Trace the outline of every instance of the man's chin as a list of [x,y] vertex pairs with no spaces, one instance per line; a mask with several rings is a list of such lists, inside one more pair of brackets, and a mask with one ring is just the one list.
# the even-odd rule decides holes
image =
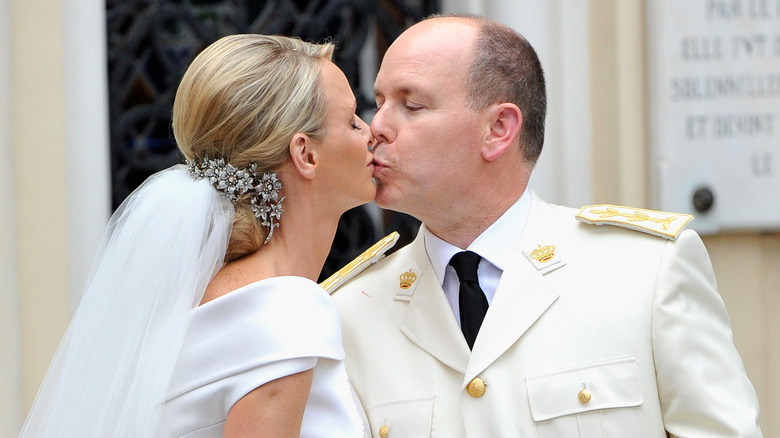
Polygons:
[[374,202],[377,206],[385,210],[388,210],[416,217],[411,208],[413,204],[405,202],[406,197],[396,189],[392,190],[387,187],[383,187],[378,184],[376,195]]
[[378,206],[383,209],[387,209],[392,210],[392,203],[389,198],[383,190],[377,187],[376,194],[374,199],[374,203]]
[[401,205],[400,199],[401,199],[400,195],[397,190],[394,190],[387,186],[377,181],[376,190],[376,195],[374,201],[376,205],[383,209],[398,211],[398,209]]

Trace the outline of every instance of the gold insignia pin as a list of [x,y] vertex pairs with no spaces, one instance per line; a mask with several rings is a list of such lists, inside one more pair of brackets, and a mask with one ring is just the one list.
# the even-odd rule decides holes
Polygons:
[[556,254],[556,245],[545,245],[537,244],[537,248],[534,249],[530,248],[522,250],[522,252],[525,256],[541,274],[545,275],[566,265],[564,260],[565,256],[564,253],[562,258],[561,254]]
[[544,263],[554,258],[555,246],[553,245],[545,245],[547,246],[538,245],[538,248],[534,250],[530,253],[530,257],[540,263]]
[[401,289],[409,289],[416,280],[417,276],[410,268],[410,270],[400,275],[399,279],[400,283],[399,285]]

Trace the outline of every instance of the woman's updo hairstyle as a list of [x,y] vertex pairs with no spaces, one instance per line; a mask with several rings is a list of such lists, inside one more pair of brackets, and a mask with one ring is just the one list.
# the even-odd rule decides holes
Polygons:
[[[215,159],[221,158],[239,169],[247,167],[253,161],[257,166],[257,172],[276,172],[289,160],[289,143],[295,133],[303,133],[320,142],[325,135],[326,121],[326,100],[318,78],[324,64],[332,59],[333,47],[331,43],[313,44],[289,37],[258,35],[231,35],[216,41],[197,56],[184,75],[175,97],[172,122],[174,135],[179,148],[187,160],[202,162],[204,158]],[[227,262],[257,251],[262,245],[268,232],[254,216],[249,203],[249,195],[236,202],[235,218],[225,260]]]

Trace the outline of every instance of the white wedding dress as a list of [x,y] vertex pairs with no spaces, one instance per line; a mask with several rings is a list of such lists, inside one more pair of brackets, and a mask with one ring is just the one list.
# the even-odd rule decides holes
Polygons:
[[228,411],[244,395],[261,385],[276,379],[314,368],[311,392],[304,413],[301,437],[363,437],[363,428],[360,414],[352,395],[343,363],[344,353],[341,341],[341,330],[336,308],[325,291],[314,282],[300,277],[276,277],[247,285],[195,308],[171,382],[162,413],[164,425],[171,437],[204,438],[221,438]]
[[198,307],[208,284],[222,266],[234,218],[234,206],[205,179],[193,179],[182,164],[152,175],[122,203],[109,221],[97,262],[78,308],[59,347],[21,431],[19,438],[117,438],[220,437],[230,407],[248,392],[269,381],[312,368],[314,372],[311,394],[305,409],[301,437],[362,437],[365,420],[352,395],[342,361],[344,357],[338,313],[326,292],[314,282],[300,277],[281,277],[255,282]]

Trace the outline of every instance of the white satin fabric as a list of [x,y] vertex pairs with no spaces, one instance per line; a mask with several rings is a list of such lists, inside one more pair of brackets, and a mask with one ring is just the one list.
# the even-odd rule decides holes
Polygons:
[[185,338],[163,410],[163,420],[171,437],[212,438],[221,437],[228,411],[242,397],[259,386],[276,379],[314,368],[314,373],[311,391],[304,414],[301,437],[363,437],[362,424],[352,396],[343,363],[344,353],[341,341],[341,330],[335,306],[325,291],[314,282],[300,277],[277,277],[250,284],[207,303],[193,310],[191,324]]

